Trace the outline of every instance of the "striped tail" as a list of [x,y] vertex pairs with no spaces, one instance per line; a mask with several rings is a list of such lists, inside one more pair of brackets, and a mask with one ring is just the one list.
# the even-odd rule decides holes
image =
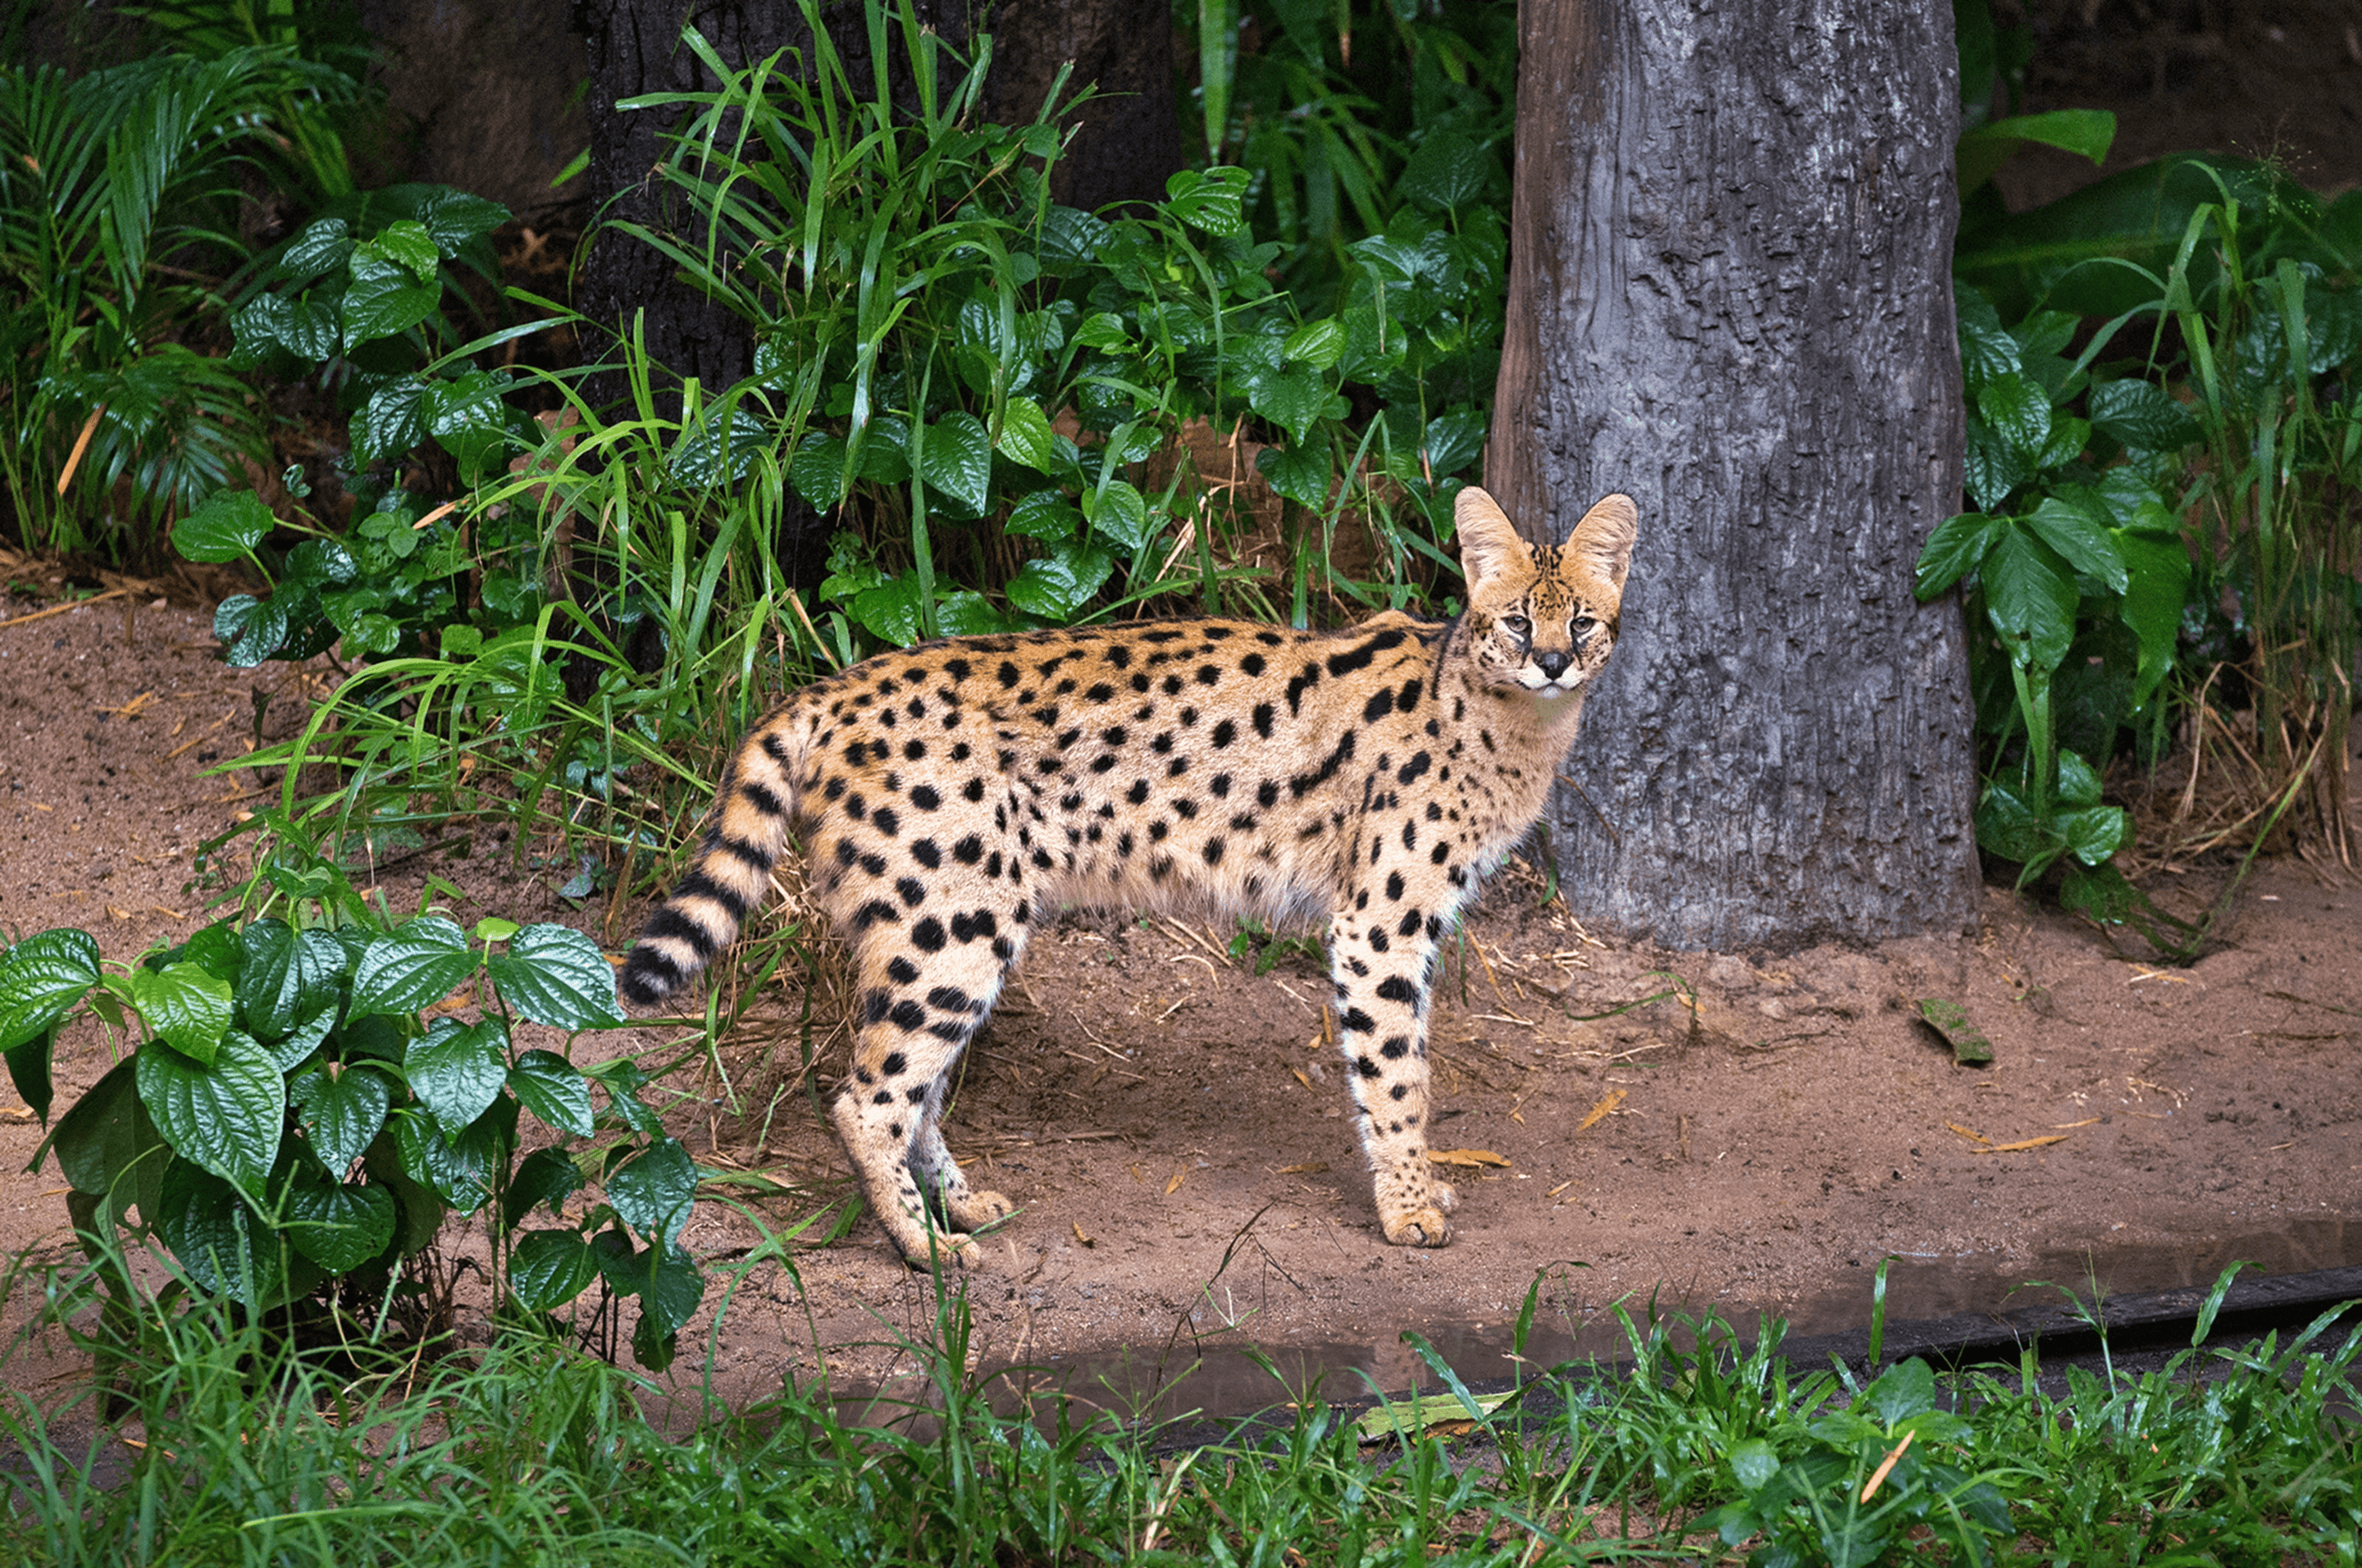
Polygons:
[[769,893],[771,872],[786,845],[798,795],[794,783],[809,740],[809,724],[793,712],[775,713],[749,734],[729,764],[697,858],[668,900],[655,911],[622,967],[617,988],[632,1003],[652,1006],[674,994],[735,940],[745,921]]

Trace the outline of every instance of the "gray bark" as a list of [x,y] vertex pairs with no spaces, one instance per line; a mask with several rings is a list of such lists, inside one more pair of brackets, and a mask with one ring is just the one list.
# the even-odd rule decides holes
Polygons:
[[1948,264],[1958,207],[1951,177],[1958,88],[1948,7],[1918,0],[1524,1],[1507,333],[1486,484],[1529,535],[1558,536],[1603,492],[1631,493],[1643,519],[1616,650],[1546,822],[1563,887],[1580,917],[1680,947],[1770,946],[1963,929],[1977,907],[1971,706],[1958,606],[1914,603],[1912,565],[1927,533],[1959,504],[1962,410]]

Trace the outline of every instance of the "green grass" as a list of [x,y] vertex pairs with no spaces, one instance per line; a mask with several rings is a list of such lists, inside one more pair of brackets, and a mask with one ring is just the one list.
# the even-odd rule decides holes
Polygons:
[[754,1408],[669,1431],[643,1415],[661,1397],[647,1381],[546,1342],[516,1335],[433,1359],[273,1351],[250,1329],[201,1309],[149,1325],[117,1419],[102,1419],[87,1389],[48,1409],[20,1387],[0,1406],[0,1561],[31,1563],[389,1562],[1046,1563],[1115,1562],[1549,1563],[1597,1561],[2268,1563],[2353,1561],[2362,1470],[2348,1417],[2358,1333],[2334,1338],[2331,1313],[2290,1341],[2182,1354],[2160,1371],[2076,1373],[2060,1397],[2023,1377],[1941,1376],[1905,1362],[1865,1387],[1846,1371],[1790,1368],[1767,1343],[1742,1350],[1717,1321],[1627,1324],[1633,1364],[1611,1375],[1561,1368],[1506,1404],[1479,1400],[1414,1336],[1450,1393],[1421,1410],[1467,1418],[1451,1436],[1384,1437],[1407,1412],[1361,1423],[1311,1389],[1293,1408],[1207,1446],[1175,1446],[1175,1430],[1076,1426],[1053,1407],[1033,1422],[995,1409],[997,1387],[965,1374],[966,1302],[953,1296],[919,1357],[926,1387],[887,1426],[852,1424],[823,1386],[790,1386]]

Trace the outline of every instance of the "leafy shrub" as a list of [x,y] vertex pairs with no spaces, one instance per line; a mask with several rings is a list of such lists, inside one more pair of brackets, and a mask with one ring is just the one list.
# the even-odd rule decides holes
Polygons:
[[[56,1121],[35,1162],[54,1152],[71,1187],[68,1209],[96,1259],[119,1237],[158,1239],[174,1260],[177,1285],[261,1314],[312,1297],[382,1300],[403,1260],[430,1244],[448,1216],[486,1212],[502,1260],[506,1299],[527,1315],[554,1312],[595,1282],[643,1303],[633,1348],[643,1364],[661,1368],[702,1294],[702,1275],[678,1242],[701,1173],[638,1095],[650,1079],[626,1056],[583,1068],[551,1050],[518,1048],[512,1030],[523,1019],[577,1032],[619,1024],[612,970],[590,940],[567,927],[483,920],[469,933],[436,913],[396,922],[371,912],[331,864],[283,844],[262,874],[293,919],[224,920],[115,972],[86,932],[61,928],[28,937],[0,953],[0,1045],[20,1095],[48,1122],[55,1040],[84,1010],[135,1039],[131,1051]],[[557,1216],[566,1198],[595,1182],[603,1195],[577,1223]],[[559,1140],[516,1159],[524,1112]]]

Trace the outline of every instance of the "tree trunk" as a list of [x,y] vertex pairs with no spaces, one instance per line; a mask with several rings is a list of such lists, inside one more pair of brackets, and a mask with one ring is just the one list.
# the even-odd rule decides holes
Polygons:
[[1679,947],[1775,946],[1964,928],[1977,905],[1971,702],[1958,607],[1913,602],[1913,563],[1928,532],[1959,504],[1963,417],[1948,265],[1958,208],[1951,167],[1959,89],[1948,8],[1915,0],[1781,0],[1698,7],[1672,0],[1523,0],[1507,332],[1486,482],[1523,529],[1556,538],[1604,491],[1630,492],[1643,518],[1617,648],[1549,817],[1552,853],[1580,915]]

